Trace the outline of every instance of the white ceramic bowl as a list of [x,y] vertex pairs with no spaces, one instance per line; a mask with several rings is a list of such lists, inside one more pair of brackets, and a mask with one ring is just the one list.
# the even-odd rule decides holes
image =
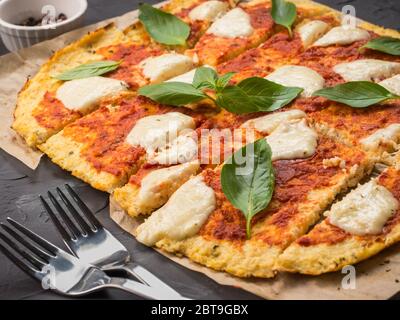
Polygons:
[[[75,29],[81,26],[87,7],[87,0],[0,0],[0,34],[4,44],[10,51],[16,51],[22,48],[30,46],[34,44],[57,36],[68,31]],[[39,26],[29,27],[16,25],[23,20],[32,17],[38,18],[42,17],[44,8],[49,9],[55,8],[57,14],[64,13],[68,19],[50,26]]]

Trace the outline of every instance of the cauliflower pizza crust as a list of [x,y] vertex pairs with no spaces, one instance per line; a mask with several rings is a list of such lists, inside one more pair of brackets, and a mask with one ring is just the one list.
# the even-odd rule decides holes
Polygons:
[[[161,8],[179,17],[190,26],[191,31],[186,47],[160,45],[150,38],[142,24],[137,21],[121,32],[112,24],[91,33],[56,53],[24,87],[19,94],[13,127],[31,147],[37,147],[49,156],[53,162],[98,189],[112,193],[117,202],[132,216],[144,214],[157,218],[183,186],[201,178],[204,187],[215,195],[215,207],[200,225],[195,233],[180,239],[162,233],[152,245],[178,255],[184,255],[197,263],[241,277],[272,277],[279,271],[318,274],[338,270],[345,265],[359,262],[400,240],[399,210],[388,221],[379,235],[355,236],[330,223],[328,218],[318,223],[324,212],[336,199],[362,180],[368,180],[373,166],[380,160],[393,165],[377,178],[377,183],[387,188],[399,201],[397,157],[390,158],[387,153],[399,150],[400,134],[399,99],[362,109],[353,108],[312,95],[316,90],[350,81],[355,77],[378,82],[400,74],[400,58],[386,54],[360,48],[369,40],[383,35],[400,38],[399,32],[360,22],[353,40],[331,41],[336,29],[342,35],[340,14],[328,7],[304,0],[291,1],[297,5],[297,16],[291,38],[284,27],[275,24],[270,14],[271,1],[259,0],[238,4],[233,1],[223,1],[221,13],[216,17],[199,20],[193,10],[207,2],[203,0],[172,0]],[[236,72],[231,81],[232,85],[250,77],[263,77],[286,86],[299,86],[303,88],[301,95],[290,104],[271,115],[283,112],[301,112],[304,123],[317,133],[316,151],[309,157],[273,160],[276,179],[276,188],[270,205],[252,220],[252,237],[246,240],[245,216],[226,199],[221,189],[220,174],[225,153],[218,164],[205,165],[187,161],[180,163],[154,164],[146,143],[132,142],[131,135],[139,123],[154,116],[161,118],[172,113],[194,122],[186,126],[198,133],[202,129],[237,129],[252,121],[259,137],[271,138],[273,134],[257,129],[256,120],[272,113],[236,115],[201,102],[194,109],[161,105],[135,94],[139,88],[150,83],[161,82],[188,72],[201,65],[212,65],[220,75],[230,72]],[[118,69],[101,77],[118,88],[111,94],[103,94],[89,109],[75,110],[67,107],[57,98],[58,89],[69,83],[56,80],[52,76],[85,63],[102,60],[122,61]],[[145,74],[146,63],[166,55],[177,55],[185,61],[166,75]],[[148,190],[155,198],[139,204],[144,181],[156,172]],[[368,68],[377,63],[394,63],[389,68]],[[139,233],[146,221],[137,229],[137,239],[147,244]],[[240,28],[225,28],[236,21]],[[157,174],[166,178],[157,184]]]

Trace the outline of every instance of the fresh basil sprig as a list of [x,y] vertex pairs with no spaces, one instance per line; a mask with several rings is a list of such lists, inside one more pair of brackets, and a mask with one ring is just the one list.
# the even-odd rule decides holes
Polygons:
[[362,48],[366,48],[386,53],[392,55],[396,55],[396,56],[400,55],[400,39],[398,39],[390,37],[379,37],[369,41],[369,42],[365,44]]
[[[296,98],[303,89],[294,87],[285,87],[262,78],[255,77],[246,79],[235,85],[229,85],[229,81],[232,77],[234,73],[228,73],[220,77],[212,68],[205,67],[201,67],[196,70],[192,85],[180,82],[166,82],[159,84],[145,86],[139,89],[139,94],[147,97],[157,102],[166,104],[179,106],[200,101],[202,99],[208,98],[214,101],[218,107],[223,108],[233,113],[239,114],[263,111],[272,111],[280,108],[286,105]],[[214,91],[214,96],[204,91],[205,89]]]
[[186,44],[186,40],[189,36],[190,32],[190,27],[184,22],[182,20],[171,14],[155,8],[148,4],[141,4],[139,8],[140,12],[139,19],[144,25],[146,30],[153,39],[158,42],[162,44],[171,45],[180,45],[184,46]]
[[242,211],[246,219],[246,230],[247,238],[251,237],[251,222],[253,217],[267,207],[271,200],[273,193],[275,184],[275,180],[271,157],[272,153],[270,147],[265,139],[260,139],[253,143],[247,145],[237,152],[223,165],[221,175],[221,184],[224,194],[234,207]]
[[272,0],[271,16],[275,22],[276,23],[283,26],[288,30],[290,37],[292,37],[292,28],[291,30],[292,25],[296,19],[297,14],[296,10],[296,6],[294,3],[285,1],[286,0]]
[[91,77],[95,76],[99,76],[115,70],[118,68],[122,61],[99,61],[95,62],[84,64],[55,76],[53,77],[59,80],[67,81],[71,80]]
[[313,93],[314,96],[319,96],[324,97],[330,100],[342,103],[355,108],[362,108],[370,106],[384,101],[388,99],[396,99],[400,97],[388,91],[387,89],[380,85],[372,82],[362,81],[356,81],[352,82],[349,82],[332,87],[319,90]]
[[181,106],[197,102],[208,97],[200,90],[194,87],[193,85],[181,82],[165,82],[160,84],[147,85],[139,89],[138,93],[160,103],[170,105]]
[[227,86],[221,90],[220,94],[217,94],[217,105],[233,113],[239,114],[266,111],[274,111],[286,105],[295,99],[303,90],[302,88],[292,87],[286,87],[263,78],[253,77],[242,81],[235,86]]

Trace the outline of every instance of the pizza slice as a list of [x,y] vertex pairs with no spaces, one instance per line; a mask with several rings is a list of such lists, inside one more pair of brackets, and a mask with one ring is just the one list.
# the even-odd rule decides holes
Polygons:
[[272,34],[274,23],[269,12],[270,4],[268,1],[251,1],[253,2],[239,4],[237,7],[229,11],[213,22],[204,35],[199,40],[196,44],[193,49],[188,50],[188,54],[194,56],[199,59],[200,64],[206,64],[214,66],[235,57],[248,49],[255,47],[266,40]]
[[279,270],[313,275],[340,270],[345,266],[355,264],[372,256],[400,240],[400,212],[399,208],[400,192],[398,187],[400,180],[400,172],[394,167],[390,167],[377,177],[359,186],[346,195],[339,201],[333,204],[330,210],[324,213],[328,217],[316,226],[308,233],[298,239],[285,250],[278,260],[277,265]]
[[246,223],[243,214],[230,203],[222,192],[220,180],[221,166],[214,170],[207,169],[197,176],[184,183],[171,197],[165,205],[153,213],[136,231],[136,236],[139,241],[149,246],[156,246],[166,251],[185,255],[194,261],[216,270],[224,271],[240,277],[272,277],[276,274],[275,265],[278,257],[289,244],[306,232],[310,226],[317,222],[321,214],[338,193],[357,183],[372,166],[371,160],[364,152],[356,148],[347,146],[311,128],[308,124],[302,111],[273,114],[249,120],[242,127],[252,127],[264,135],[271,147],[276,186],[272,200],[267,208],[252,220],[252,237],[246,240]]
[[[50,136],[55,133],[67,124],[82,116],[79,110],[74,110],[65,108],[56,100],[53,93],[59,88],[61,82],[56,79],[53,76],[67,70],[88,62],[98,61],[104,58],[95,51],[99,48],[120,42],[123,38],[123,34],[112,24],[111,24],[92,32],[91,32],[76,42],[56,52],[50,60],[42,66],[38,73],[33,78],[28,80],[23,88],[18,95],[16,108],[14,114],[14,122],[12,126],[26,141],[28,145],[33,147],[43,142]],[[116,91],[124,88],[118,83],[112,82],[108,88]]]

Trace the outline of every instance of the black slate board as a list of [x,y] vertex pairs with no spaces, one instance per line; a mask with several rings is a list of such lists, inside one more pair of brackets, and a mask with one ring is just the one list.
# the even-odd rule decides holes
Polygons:
[[[154,251],[142,245],[120,229],[108,216],[108,194],[93,189],[52,163],[45,156],[36,171],[31,170],[17,160],[0,150],[0,221],[4,221],[7,216],[14,218],[61,247],[65,248],[43,209],[38,199],[38,194],[45,194],[47,190],[69,183],[75,188],[106,227],[129,248],[135,260],[156,274],[182,294],[195,299],[258,299],[258,297],[239,289],[220,285],[203,275],[183,268]],[[42,289],[39,284],[27,276],[11,263],[5,256],[0,253],[0,299],[60,299],[64,298]],[[350,4],[356,7],[358,17],[367,21],[380,25],[400,29],[400,1],[394,0],[318,0],[318,2],[326,4],[339,10],[345,5]],[[89,0],[89,8],[85,24],[91,24],[136,9],[139,1],[135,0]],[[134,296],[115,290],[109,290],[87,297],[93,299],[139,299]],[[0,43],[0,54],[6,54],[6,50]],[[152,0],[145,2],[152,3],[160,2]],[[393,298],[400,299],[400,293]]]

